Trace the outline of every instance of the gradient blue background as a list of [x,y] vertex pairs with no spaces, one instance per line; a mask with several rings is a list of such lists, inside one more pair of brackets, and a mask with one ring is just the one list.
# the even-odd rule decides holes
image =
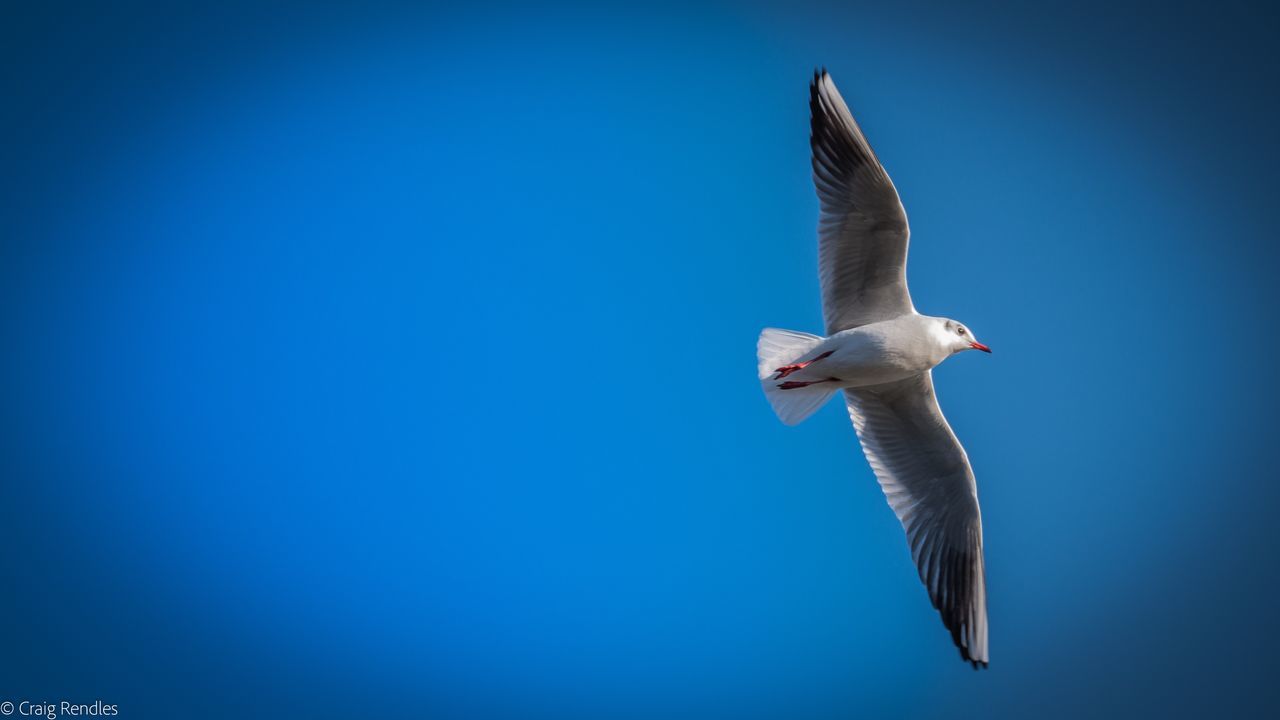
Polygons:
[[[118,703],[122,717],[791,718],[1261,716],[1276,703],[1277,479],[1274,450],[1277,271],[1274,224],[1280,72],[1271,16],[1232,2],[1169,8],[898,4],[861,6],[779,5],[473,7],[228,5],[198,12],[151,4],[8,6],[0,23],[0,577],[0,698]],[[774,419],[754,380],[754,338],[763,325],[819,330],[805,86],[815,65],[829,66],[899,187],[914,228],[910,278],[918,308],[968,322],[996,355],[963,354],[936,371],[942,403],[976,466],[985,518],[993,664],[980,674],[960,662],[915,576],[901,533],[837,405],[792,430]]]

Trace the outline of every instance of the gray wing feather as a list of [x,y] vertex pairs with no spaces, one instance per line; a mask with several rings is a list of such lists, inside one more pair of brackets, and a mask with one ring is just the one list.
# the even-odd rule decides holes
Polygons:
[[825,69],[816,73],[811,88],[811,138],[813,178],[820,202],[819,243],[819,265],[827,334],[914,312],[906,282],[905,270],[909,231],[906,215],[895,187],[875,155]]
[[889,502],[905,530],[912,557],[933,603],[964,659],[979,668],[988,664],[987,616],[982,531],[976,484],[966,453],[943,416],[937,402],[930,372],[919,376],[883,385],[846,390],[848,409],[866,455]]

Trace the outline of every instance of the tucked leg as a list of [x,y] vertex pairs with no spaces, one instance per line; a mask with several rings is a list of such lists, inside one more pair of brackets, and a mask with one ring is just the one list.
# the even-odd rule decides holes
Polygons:
[[789,390],[802,388],[817,384],[820,384],[830,382],[839,382],[838,378],[831,377],[824,380],[814,381],[789,381],[781,383],[777,387],[783,390]]
[[793,373],[806,367],[811,364],[822,360],[831,355],[834,351],[827,351],[809,361],[787,365],[776,369],[777,374],[773,379],[782,379]]

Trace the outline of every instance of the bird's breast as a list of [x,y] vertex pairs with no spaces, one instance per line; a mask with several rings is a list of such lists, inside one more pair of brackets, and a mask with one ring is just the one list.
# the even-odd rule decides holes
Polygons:
[[860,332],[856,329],[831,337],[831,346],[823,349],[832,351],[831,355],[822,362],[823,367],[813,366],[813,370],[838,379],[845,387],[855,387],[892,382],[916,375],[930,369],[936,364],[931,357],[921,352],[916,352],[912,343],[895,343],[894,338],[872,332]]

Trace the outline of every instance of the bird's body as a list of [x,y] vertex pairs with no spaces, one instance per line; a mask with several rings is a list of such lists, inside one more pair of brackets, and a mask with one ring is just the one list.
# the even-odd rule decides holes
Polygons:
[[940,411],[933,388],[931,369],[953,355],[972,348],[990,353],[961,322],[917,313],[907,290],[905,271],[909,232],[906,215],[893,185],[825,70],[811,84],[811,137],[813,176],[820,202],[819,268],[828,337],[771,328],[762,331],[757,348],[759,379],[771,404],[781,421],[792,426],[805,419],[841,390],[865,453],[890,504],[906,532],[913,560],[934,604],[964,659],[979,668],[988,663],[986,595],[981,519],[974,476],[966,454]]
[[[893,319],[844,330],[825,338],[814,348],[796,360],[807,365],[785,377],[794,381],[815,381],[834,377],[836,389],[864,387],[901,380],[930,370],[953,353],[948,337],[937,331],[939,319],[914,313]],[[814,358],[824,355],[822,360],[813,363]]]

